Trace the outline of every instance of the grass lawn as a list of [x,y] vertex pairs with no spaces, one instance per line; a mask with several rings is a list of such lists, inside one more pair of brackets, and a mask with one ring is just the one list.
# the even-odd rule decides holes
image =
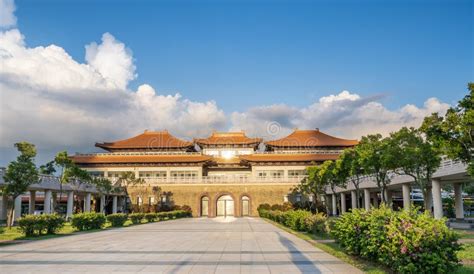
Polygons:
[[459,235],[460,239],[474,239],[474,231],[466,230],[452,229]]
[[[326,240],[332,238],[328,235],[316,235],[309,233],[295,231],[271,220],[263,218],[266,221],[300,238],[308,241],[315,246],[328,253],[360,269],[366,273],[374,274],[389,273],[394,273],[387,268],[379,265],[379,264],[353,256],[346,254],[342,248],[337,243],[331,242],[316,242],[319,240]],[[463,250],[458,252],[458,258],[462,261],[463,265],[452,274],[470,274],[474,273],[474,243],[463,243]],[[461,238],[473,238],[474,233],[470,231],[465,231],[459,230],[458,232]]]

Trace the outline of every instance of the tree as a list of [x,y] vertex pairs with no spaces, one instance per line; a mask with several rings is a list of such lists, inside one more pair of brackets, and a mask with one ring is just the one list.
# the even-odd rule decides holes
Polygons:
[[421,131],[417,129],[404,127],[398,131],[391,134],[390,137],[389,153],[393,159],[397,162],[399,169],[395,171],[400,174],[404,174],[413,178],[415,182],[421,189],[425,198],[424,203],[425,210],[430,210],[430,206],[426,197],[428,197],[430,189],[429,188],[432,178],[433,173],[437,170],[441,162],[441,152],[430,141],[423,137]]
[[389,143],[387,138],[383,138],[379,133],[374,135],[369,135],[362,137],[357,149],[359,152],[361,165],[367,174],[374,176],[376,183],[382,194],[382,202],[386,202],[385,191],[391,179],[388,173],[397,166],[390,154],[388,147]]
[[[107,178],[103,177],[98,177],[94,178],[91,178],[91,184],[95,185],[98,191],[101,195],[119,193],[123,190],[122,189],[121,187],[114,184]],[[106,197],[104,207],[106,207],[110,203],[111,199],[110,197]]]
[[39,178],[37,169],[34,163],[34,159],[36,155],[36,149],[34,145],[26,142],[21,142],[14,145],[20,153],[16,160],[11,162],[8,166],[4,176],[5,184],[2,192],[11,200],[6,204],[9,211],[9,216],[7,222],[8,227],[11,227],[13,219],[14,205],[14,200],[25,192],[31,184],[38,182]]
[[360,194],[360,187],[361,179],[364,174],[364,170],[360,160],[359,150],[356,146],[356,148],[352,148],[344,150],[340,157],[342,161],[344,166],[348,169],[348,179],[351,181],[355,188],[357,200],[357,207],[362,207],[360,199],[359,200]]
[[45,175],[53,175],[56,171],[55,166],[55,162],[54,160],[40,166],[39,171],[40,174]]
[[324,194],[326,185],[324,184],[320,175],[320,171],[321,167],[319,166],[310,166],[306,168],[308,176],[302,180],[298,187],[298,191],[303,193],[312,195],[314,199],[315,209],[317,212],[318,204],[319,200],[318,199],[319,195]]
[[130,171],[122,173],[122,174],[119,180],[119,184],[123,189],[123,190],[126,194],[127,197],[129,197],[129,195],[128,191],[129,187],[136,187],[144,184],[145,182],[143,178],[136,178],[134,172],[133,172]]
[[468,172],[471,177],[474,177],[474,91],[474,83],[469,83],[468,86],[469,94],[464,97],[456,106],[449,109],[444,117],[442,117],[435,113],[425,118],[421,129],[431,141],[435,142],[443,151],[450,158],[461,161],[468,165]]

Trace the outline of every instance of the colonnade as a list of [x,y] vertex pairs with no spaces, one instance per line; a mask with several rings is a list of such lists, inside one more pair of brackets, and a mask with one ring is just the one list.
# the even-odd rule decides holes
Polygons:
[[[441,191],[442,181],[438,179],[433,179],[430,186],[427,189],[427,193],[423,198],[427,200],[427,204],[431,207],[427,209],[432,212],[434,217],[438,219],[443,218],[443,209]],[[357,196],[356,190],[344,190],[334,194],[330,194],[332,205],[331,209],[332,215],[337,215],[337,195],[340,195],[340,213],[344,213],[348,211],[346,201],[346,194],[350,193],[351,197],[351,208],[358,208],[358,205],[360,197]],[[401,188],[403,204],[403,208],[406,210],[410,209],[411,205],[411,183],[402,183],[404,184],[389,185],[390,188],[386,189],[384,193],[387,205],[392,206],[392,193]],[[363,197],[363,208],[369,211],[371,207],[378,207],[378,194],[382,195],[379,189],[373,188],[362,188],[360,191]],[[462,182],[452,183],[454,191],[455,213],[457,219],[463,219],[464,215],[462,193]]]

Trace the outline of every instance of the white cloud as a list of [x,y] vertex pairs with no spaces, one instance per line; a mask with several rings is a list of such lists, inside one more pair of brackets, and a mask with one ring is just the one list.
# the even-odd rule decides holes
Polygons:
[[320,98],[319,101],[301,109],[297,109],[286,105],[265,106],[252,108],[245,112],[233,112],[231,118],[234,129],[244,129],[250,133],[270,138],[276,138],[284,136],[296,128],[319,128],[324,131],[335,135],[347,138],[359,138],[364,135],[374,133],[380,133],[386,135],[404,126],[412,126],[416,127],[420,125],[424,117],[434,112],[445,113],[449,106],[435,98],[429,98],[421,108],[410,104],[395,110],[390,110],[377,101],[378,97],[362,98],[358,94],[342,91],[341,93]]
[[4,28],[9,27],[16,25],[17,19],[15,15],[14,16],[14,12],[16,8],[13,0],[0,0],[0,28]]

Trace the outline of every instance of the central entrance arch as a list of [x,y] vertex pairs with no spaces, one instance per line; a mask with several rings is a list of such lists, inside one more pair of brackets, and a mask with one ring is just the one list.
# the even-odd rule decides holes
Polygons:
[[234,216],[234,202],[233,198],[229,195],[222,195],[224,196],[220,196],[217,201],[217,207],[216,205],[217,210],[216,215],[219,216]]

